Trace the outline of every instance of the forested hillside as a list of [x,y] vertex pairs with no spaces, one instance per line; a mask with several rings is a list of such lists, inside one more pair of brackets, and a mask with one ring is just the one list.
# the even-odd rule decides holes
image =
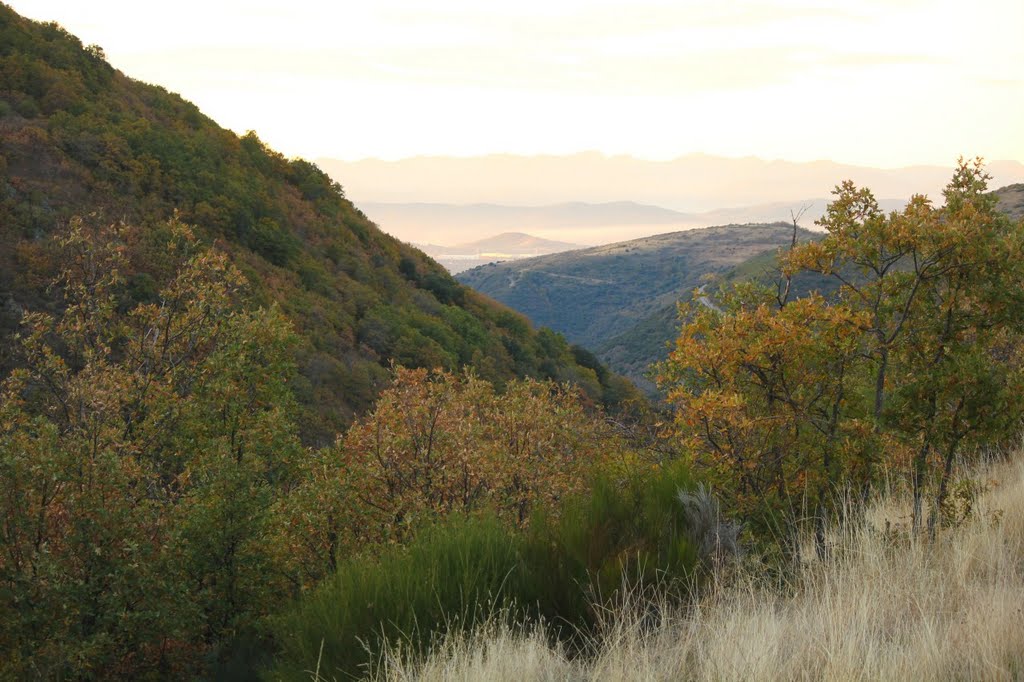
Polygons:
[[[790,247],[794,234],[792,224],[775,223],[768,225],[733,225],[676,232],[600,247],[482,266],[456,275],[459,280],[527,315],[534,323],[555,329],[571,341],[592,350],[602,362],[651,393],[650,366],[667,358],[669,342],[677,336],[680,323],[676,303],[689,301],[695,289],[703,286],[712,299],[720,286],[748,280],[771,286],[779,281],[779,252]],[[814,290],[828,297],[839,287],[836,279],[805,271],[794,274],[790,294],[801,297]],[[993,191],[998,210],[1016,220],[1024,216],[1024,185],[1012,185]],[[825,233],[799,229],[795,235],[799,243],[821,239]],[[849,277],[860,276],[851,270]]]
[[[761,257],[749,265],[749,276],[760,275],[759,263],[767,270],[774,269],[773,259],[763,255],[789,245],[794,237],[792,224],[775,223],[766,225],[733,225],[674,232],[600,247],[482,266],[458,275],[458,280],[526,314],[535,324],[547,326],[565,335],[570,341],[591,349],[618,371],[642,383],[649,364],[667,356],[667,343],[678,329],[676,302],[689,299],[695,289],[710,282],[708,275],[724,276],[751,258]],[[815,238],[815,233],[800,228],[796,236],[802,241]]]
[[64,232],[73,216],[81,216],[87,227],[127,224],[138,228],[126,247],[126,287],[133,301],[148,302],[170,276],[164,225],[171,216],[195,227],[201,241],[221,247],[247,278],[249,300],[258,305],[278,305],[299,333],[295,358],[300,374],[290,387],[301,406],[302,435],[307,442],[328,442],[358,414],[367,409],[389,378],[389,364],[453,369],[467,365],[499,385],[515,377],[550,378],[578,383],[595,402],[611,403],[633,390],[551,332],[534,332],[525,318],[456,283],[443,268],[418,251],[384,234],[344,197],[343,189],[308,161],[287,159],[266,147],[252,131],[241,138],[204,116],[194,105],[159,87],[138,82],[110,67],[99,47],[87,46],[55,24],[29,22],[0,4],[0,272],[0,372],[11,368],[10,339],[23,310],[56,310],[62,305],[59,293],[45,286],[60,269],[53,236]]

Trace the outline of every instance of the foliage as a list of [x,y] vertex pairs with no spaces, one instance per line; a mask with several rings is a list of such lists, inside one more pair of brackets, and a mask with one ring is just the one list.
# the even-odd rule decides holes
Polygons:
[[385,641],[421,652],[445,634],[475,627],[493,617],[513,617],[522,626],[542,619],[554,625],[551,632],[569,640],[596,627],[602,612],[618,598],[624,585],[643,591],[684,579],[694,568],[694,553],[688,540],[684,509],[676,497],[682,485],[691,485],[685,468],[679,465],[624,477],[602,473],[591,491],[572,496],[561,515],[536,516],[527,530],[515,530],[492,514],[475,515],[453,514],[443,523],[431,524],[405,545],[393,545],[378,556],[355,555],[340,562],[336,572],[275,623],[282,651],[268,679],[307,679],[317,661],[323,679],[345,679],[363,672],[380,655]]
[[26,314],[20,343],[24,363],[0,385],[0,523],[1,647],[3,676],[96,678],[187,675],[217,651],[213,647],[246,635],[286,592],[267,529],[272,500],[290,487],[299,447],[290,413],[293,407],[286,383],[293,370],[288,356],[293,333],[276,310],[242,311],[237,300],[244,282],[222,252],[202,249],[188,228],[176,221],[167,225],[167,249],[179,263],[153,302],[132,303],[124,275],[129,229],[94,235],[76,221],[61,242],[65,269],[59,281],[64,300],[62,315]]
[[[18,366],[0,385],[0,613],[1,675],[11,677],[187,677],[199,674],[251,676],[267,651],[265,619],[294,595],[360,556],[387,554],[387,543],[414,538],[413,531],[465,514],[491,509],[505,530],[525,524],[534,510],[553,507],[582,489],[597,465],[628,460],[623,442],[574,388],[531,379],[508,381],[501,391],[475,374],[393,368],[394,382],[373,410],[332,447],[305,451],[297,438],[292,328],[277,309],[252,308],[247,282],[223,251],[203,246],[190,227],[174,219],[146,230],[122,226],[94,228],[89,221],[74,220],[53,250],[63,269],[55,285],[59,313],[26,312],[18,345]],[[160,252],[160,267],[137,273],[131,256]]]
[[681,310],[691,318],[682,331],[661,380],[673,383],[667,395],[676,406],[678,432],[700,470],[713,485],[728,492],[733,506],[759,530],[779,529],[778,511],[789,520],[807,500],[825,501],[840,481],[862,479],[872,450],[864,441],[871,428],[853,416],[842,420],[843,412],[856,406],[858,398],[848,387],[847,375],[852,372],[862,343],[856,331],[859,320],[843,307],[829,305],[819,296],[806,297],[777,308],[768,299],[768,292],[750,288],[725,302],[730,315],[705,306]]
[[598,472],[588,492],[569,499],[557,515],[542,513],[530,524],[525,561],[537,571],[536,579],[528,586],[532,591],[519,602],[534,605],[541,616],[558,627],[567,622],[571,628],[593,628],[599,624],[603,611],[620,599],[624,588],[638,594],[650,595],[654,589],[663,590],[691,574],[698,558],[692,539],[693,528],[687,521],[687,510],[678,498],[679,493],[694,487],[688,466],[677,461],[648,468],[631,468],[622,473]]
[[[820,224],[829,231],[824,240],[794,246],[783,262],[783,286],[769,289],[749,284],[736,285],[722,300],[723,311],[710,306],[683,306],[685,321],[671,357],[663,367],[661,379],[677,409],[675,427],[701,471],[734,496],[738,509],[762,528],[775,528],[809,510],[820,520],[829,514],[829,500],[841,486],[863,491],[878,478],[880,465],[905,475],[915,494],[915,524],[921,521],[924,490],[933,489],[936,510],[943,507],[954,458],[969,448],[1009,437],[1019,426],[1022,407],[1021,336],[1024,331],[1024,228],[995,210],[996,198],[985,193],[987,178],[979,162],[961,162],[945,193],[946,205],[936,209],[925,197],[914,197],[903,211],[883,215],[870,192],[844,182]],[[830,300],[814,296],[788,301],[786,283],[802,270],[835,279],[839,288]]]
[[373,411],[358,422],[333,447],[323,449],[304,463],[305,477],[289,510],[292,535],[286,541],[299,567],[312,581],[334,568],[339,552],[406,539],[421,524],[456,513],[467,513],[487,508],[512,525],[524,525],[535,508],[553,508],[560,500],[582,488],[594,468],[623,454],[625,445],[598,416],[587,412],[572,389],[528,379],[509,382],[501,394],[488,382],[468,372],[460,375],[396,367],[394,384],[381,395]]
[[426,529],[407,546],[394,546],[379,556],[356,555],[341,562],[336,572],[276,621],[275,628],[281,651],[269,680],[310,680],[310,668],[318,661],[323,679],[347,679],[365,671],[384,640],[400,640],[417,648],[426,645],[445,627],[464,628],[486,619],[517,591],[509,585],[521,579],[520,540],[495,518],[476,519],[457,515],[446,522]]
[[[162,89],[131,80],[104,62],[101,50],[87,48],[57,25],[32,23],[0,5],[0,101],[9,103],[15,115],[5,116],[0,141],[0,238],[12,248],[0,250],[0,295],[10,295],[20,306],[38,310],[58,306],[44,287],[60,269],[45,237],[63,234],[72,216],[96,213],[98,223],[123,220],[152,231],[176,214],[208,242],[215,242],[249,281],[254,299],[268,307],[274,302],[298,333],[292,356],[300,375],[290,386],[300,405],[300,433],[306,444],[327,445],[369,407],[386,382],[389,364],[455,370],[466,365],[499,384],[519,376],[577,382],[594,402],[610,404],[636,393],[621,379],[610,375],[599,381],[591,369],[577,365],[568,344],[559,337],[542,340],[523,318],[460,285],[423,253],[386,235],[345,198],[341,187],[311,162],[287,159],[270,149],[252,132],[240,137],[216,125],[192,104]],[[167,255],[148,248],[144,239],[128,245],[125,254],[131,277],[149,275],[156,280],[167,267]],[[0,340],[6,345],[16,325],[0,316]],[[8,361],[0,367],[0,377],[12,368]]]

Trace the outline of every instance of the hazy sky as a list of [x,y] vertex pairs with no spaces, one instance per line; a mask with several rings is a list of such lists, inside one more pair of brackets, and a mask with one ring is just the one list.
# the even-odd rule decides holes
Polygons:
[[56,20],[87,43],[100,44],[113,64],[129,75],[182,94],[223,125],[241,133],[252,128],[273,147],[292,157],[397,158],[426,154],[471,155],[495,152],[560,154],[585,150],[663,160],[692,152],[796,160],[826,159],[885,167],[925,163],[951,166],[959,154],[1024,161],[1024,0],[851,0],[847,2],[680,0],[369,0],[332,2],[308,0],[179,0],[159,3],[130,0],[6,0],[18,12],[35,19]]

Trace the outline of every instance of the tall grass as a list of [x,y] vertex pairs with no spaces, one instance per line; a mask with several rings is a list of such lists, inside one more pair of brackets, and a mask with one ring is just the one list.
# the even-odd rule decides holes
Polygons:
[[1024,679],[1024,456],[1016,459],[975,474],[990,488],[977,499],[973,514],[958,526],[940,531],[935,538],[913,537],[901,526],[910,513],[908,501],[893,494],[880,500],[856,522],[832,529],[825,559],[810,551],[785,579],[767,580],[752,567],[740,568],[714,590],[679,607],[656,610],[661,619],[652,625],[648,606],[627,603],[594,639],[593,656],[569,657],[539,629],[523,632],[493,624],[470,636],[454,634],[424,658],[406,659],[391,655],[377,677],[388,680],[778,680],[811,679],[843,680]]

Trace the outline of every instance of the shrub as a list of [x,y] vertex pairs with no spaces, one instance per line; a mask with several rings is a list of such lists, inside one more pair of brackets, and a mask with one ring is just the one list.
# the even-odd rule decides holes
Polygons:
[[312,667],[320,660],[319,673],[326,679],[345,679],[368,667],[384,641],[399,640],[418,649],[430,642],[433,634],[443,626],[463,628],[485,621],[497,604],[508,603],[515,589],[508,589],[507,581],[517,579],[520,540],[493,518],[457,517],[423,531],[406,547],[394,546],[379,557],[358,556],[341,563],[336,573],[276,623],[282,651],[276,669],[268,679],[309,680]]
[[693,573],[696,555],[688,534],[685,508],[678,500],[679,489],[693,486],[687,469],[679,463],[626,477],[599,476],[590,492],[568,499],[561,514],[537,514],[528,530],[514,531],[490,513],[480,516],[451,515],[447,522],[424,528],[405,546],[394,545],[377,557],[362,554],[341,562],[336,573],[275,623],[282,651],[270,679],[308,680],[315,665],[324,679],[342,679],[366,670],[383,649],[385,641],[420,652],[450,631],[467,631],[495,617],[515,619],[522,623],[548,621],[552,635],[569,640],[581,632],[595,632],[605,608],[622,597],[621,588],[644,591],[676,585]]
[[585,629],[596,625],[600,609],[614,602],[624,587],[642,591],[672,587],[690,575],[696,563],[696,553],[690,541],[685,507],[677,499],[679,492],[693,486],[688,468],[678,461],[655,469],[618,478],[607,474],[598,476],[590,493],[569,500],[560,515],[538,514],[529,531],[527,561],[537,573],[537,580],[528,587],[534,591],[523,596],[540,614],[557,625],[560,620]]

